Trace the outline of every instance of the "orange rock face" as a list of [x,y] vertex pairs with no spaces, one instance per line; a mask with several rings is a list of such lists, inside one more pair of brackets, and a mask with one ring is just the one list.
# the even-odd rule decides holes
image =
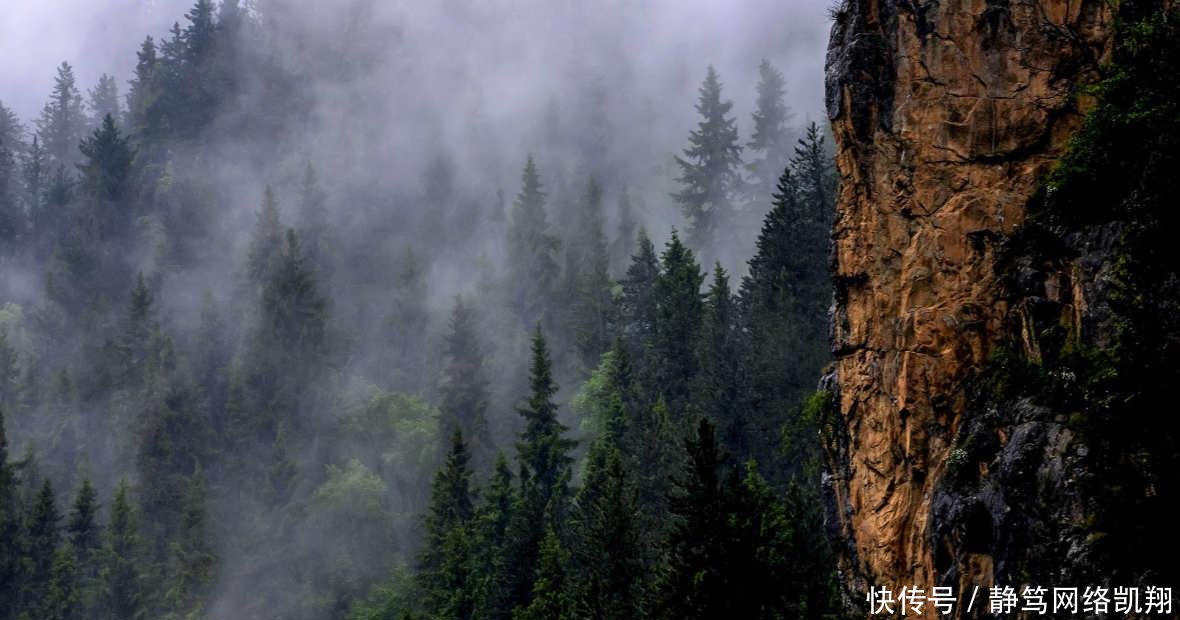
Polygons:
[[[932,489],[943,472],[965,404],[964,381],[984,362],[999,336],[1007,310],[1001,301],[992,262],[997,241],[1024,221],[1027,201],[1079,125],[1084,97],[1077,92],[1108,54],[1112,15],[1101,0],[947,0],[943,1],[847,0],[836,16],[829,53],[827,105],[838,147],[837,164],[842,179],[834,235],[837,296],[833,333],[844,448],[829,454],[835,512],[844,541],[843,570],[854,590],[869,585],[930,587],[938,584],[928,523]],[[990,559],[980,556],[962,578],[981,585],[990,584]]]

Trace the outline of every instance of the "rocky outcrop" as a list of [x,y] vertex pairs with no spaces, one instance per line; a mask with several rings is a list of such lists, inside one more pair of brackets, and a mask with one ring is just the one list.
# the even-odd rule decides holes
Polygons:
[[[1014,404],[1003,433],[974,417],[970,429],[962,428],[969,405],[968,381],[986,361],[1016,315],[995,266],[1001,242],[1025,222],[1029,199],[1080,123],[1086,101],[1079,91],[1110,54],[1112,17],[1108,3],[1097,0],[846,0],[835,14],[828,60],[827,105],[838,147],[837,164],[842,179],[834,235],[834,261],[837,295],[833,324],[837,418],[828,440],[829,489],[846,582],[858,591],[867,586],[991,585],[1000,544],[989,502],[1017,501],[1018,493],[982,492],[971,503],[945,489],[957,468],[998,464],[997,476],[1040,477],[1068,503],[1071,491],[1056,472],[1069,467],[1069,431],[1026,404]],[[1081,312],[1085,294],[1067,276],[1049,283],[1062,313]],[[982,462],[952,451],[956,437],[969,431],[993,444]],[[969,538],[953,525],[983,520]],[[1008,532],[1004,549],[1020,549]]]

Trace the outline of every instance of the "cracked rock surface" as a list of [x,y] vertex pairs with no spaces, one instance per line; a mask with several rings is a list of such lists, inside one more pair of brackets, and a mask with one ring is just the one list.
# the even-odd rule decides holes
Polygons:
[[[853,591],[870,584],[890,587],[939,585],[933,543],[938,528],[931,515],[958,508],[933,503],[967,404],[966,382],[998,342],[1008,310],[993,266],[998,243],[1026,220],[1026,203],[1079,124],[1087,102],[1077,87],[1091,81],[1109,54],[1112,16],[1108,4],[1099,0],[948,0],[944,1],[848,0],[836,11],[828,57],[826,103],[838,146],[837,164],[842,180],[833,235],[837,296],[833,320],[833,345],[837,361],[831,382],[837,392],[838,426],[828,448],[829,521],[838,537],[842,574]],[[986,541],[966,541],[950,554],[970,559],[974,568],[956,576],[966,584],[989,585],[991,562]],[[1020,431],[1039,444],[1055,445],[1063,441],[1060,430],[1050,426],[1030,426]]]

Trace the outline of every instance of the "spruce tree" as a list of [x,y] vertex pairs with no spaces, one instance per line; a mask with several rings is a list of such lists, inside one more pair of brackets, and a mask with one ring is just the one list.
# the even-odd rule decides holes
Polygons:
[[519,494],[513,484],[513,477],[507,461],[503,454],[498,454],[491,477],[481,493],[481,501],[475,512],[472,528],[472,558],[471,579],[473,590],[473,617],[490,620],[505,620],[511,616],[513,602],[512,586],[521,581],[520,567],[514,563],[516,549],[512,545],[512,528],[519,505]]
[[610,436],[598,438],[588,456],[583,485],[577,496],[570,523],[573,540],[571,547],[572,578],[569,587],[575,594],[576,617],[599,618],[606,620],[637,620],[644,617],[643,601],[647,576],[637,519],[638,509],[635,491],[624,469],[623,459]]
[[713,426],[702,417],[693,438],[687,441],[688,464],[672,499],[671,508],[675,521],[668,542],[668,566],[662,582],[659,603],[660,617],[668,619],[739,617],[730,615],[726,553],[730,525],[725,515],[726,503],[723,490],[723,456],[717,445]]
[[616,235],[611,247],[611,257],[612,273],[617,274],[624,272],[636,249],[637,236],[639,229],[629,187],[625,184],[620,191],[617,206],[617,222]]
[[660,273],[659,261],[654,246],[643,228],[639,229],[636,244],[637,249],[622,281],[621,317],[622,331],[633,355],[641,354],[651,343],[655,333],[657,318],[655,286]]
[[683,419],[687,411],[691,388],[697,373],[696,344],[704,312],[701,288],[704,278],[691,250],[684,245],[675,230],[661,257],[661,269],[654,286],[656,317],[652,348],[654,357],[653,364],[657,378],[655,382],[676,419]]
[[14,114],[0,102],[0,258],[16,253],[18,241],[25,233],[27,226],[25,212],[20,199],[20,186],[17,156],[23,149],[21,138],[22,129]]
[[606,238],[603,231],[605,218],[602,208],[602,189],[593,177],[588,184],[576,224],[577,233],[567,249],[571,273],[574,282],[570,310],[570,326],[581,366],[587,372],[597,364],[600,357],[611,345],[616,322],[614,301],[612,292],[613,284],[609,274],[609,258]]
[[[87,193],[100,201],[119,201],[126,195],[134,152],[127,141],[115,124],[114,117],[108,114],[103,119],[99,127],[77,147],[87,159],[81,167]],[[105,220],[99,227],[104,231],[123,231],[126,227],[127,214],[123,207],[119,210],[103,209],[97,215]]]
[[577,617],[575,613],[575,601],[572,595],[574,584],[568,571],[569,555],[553,527],[549,525],[545,529],[540,545],[537,575],[532,590],[532,597],[528,604],[517,608],[512,615],[513,620],[572,620]]
[[189,618],[202,617],[209,590],[213,584],[216,558],[208,541],[208,531],[205,482],[199,469],[187,480],[181,508],[181,516],[177,535],[169,544],[168,552],[167,577],[163,599],[166,618]]
[[519,411],[527,423],[517,445],[521,489],[520,506],[514,513],[509,537],[514,547],[515,581],[511,588],[513,605],[525,605],[532,600],[532,586],[542,543],[541,536],[545,529],[557,527],[565,514],[569,498],[572,458],[568,455],[575,443],[563,436],[566,430],[557,417],[558,407],[552,400],[558,388],[553,380],[550,356],[544,335],[538,326],[532,340],[532,359],[530,367],[530,395]]
[[469,466],[470,457],[461,432],[457,427],[451,435],[451,445],[442,468],[433,479],[430,502],[425,521],[426,537],[424,549],[419,559],[419,581],[424,597],[424,604],[432,617],[459,620],[473,618],[475,582],[472,577],[471,544],[473,505],[470,481],[472,473]]
[[54,87],[49,101],[45,105],[37,122],[37,134],[49,157],[57,164],[70,167],[78,160],[77,147],[83,136],[87,124],[82,97],[78,89],[72,67],[66,61],[58,67]]
[[88,92],[88,105],[91,115],[91,125],[98,128],[103,122],[108,115],[117,122],[122,120],[121,107],[117,84],[115,78],[104,73],[100,77],[94,88]]
[[53,554],[51,572],[51,576],[39,605],[39,617],[48,620],[81,620],[82,603],[78,578],[78,568],[73,549],[69,545],[59,547]]
[[441,397],[441,410],[444,416],[442,428],[456,428],[471,441],[475,460],[489,456],[491,441],[486,414],[490,400],[489,383],[484,366],[485,351],[480,338],[475,307],[462,297],[458,297],[452,310],[445,342],[443,379],[439,389]]
[[714,268],[712,282],[707,294],[700,336],[697,347],[698,371],[692,389],[693,395],[690,408],[698,416],[707,416],[721,431],[722,441],[731,455],[740,459],[747,456],[746,433],[743,380],[744,374],[741,340],[734,300],[730,290],[728,276],[718,262]]
[[53,577],[53,567],[60,539],[59,523],[60,519],[51,482],[46,477],[27,515],[25,528],[26,562],[24,573],[22,598],[27,608],[44,609],[37,603],[44,601]]
[[321,185],[316,171],[312,164],[308,162],[299,186],[297,217],[297,225],[309,263],[325,281],[329,281],[334,269],[335,257],[335,244],[326,204],[327,196]]
[[127,482],[123,480],[118,486],[113,501],[102,553],[100,577],[103,585],[100,618],[112,620],[137,620],[143,616],[144,593],[142,589],[143,569],[142,543],[138,529],[138,520],[132,509]]
[[19,601],[22,550],[21,529],[21,516],[15,468],[9,461],[7,436],[5,427],[4,406],[0,403],[0,600],[9,601],[8,605],[0,606],[0,619],[8,620],[16,615],[16,602]]
[[510,306],[524,325],[529,325],[545,319],[548,306],[548,297],[554,289],[559,270],[555,258],[561,242],[550,232],[546,214],[545,197],[534,156],[529,155],[522,176],[522,186],[513,206],[508,238],[509,284]]
[[733,104],[722,100],[722,85],[715,69],[711,65],[700,89],[696,110],[702,117],[696,129],[691,132],[688,146],[684,151],[684,157],[675,157],[682,172],[678,180],[683,188],[672,195],[691,223],[689,237],[692,244],[701,251],[715,254],[725,231],[731,226],[735,208],[734,201],[743,187],[739,172],[741,151],[735,120],[728,116]]
[[153,113],[158,96],[157,90],[157,75],[159,59],[155,42],[151,36],[147,36],[137,52],[137,62],[126,98],[126,127],[137,139],[138,144],[155,137],[155,126]]
[[789,126],[794,116],[784,101],[785,91],[785,81],[782,74],[765,59],[759,65],[759,80],[756,90],[756,108],[752,115],[753,131],[747,149],[761,156],[745,164],[751,179],[748,188],[751,201],[760,207],[770,201],[783,170],[787,167],[791,153],[790,134]]
[[78,565],[87,578],[95,576],[88,573],[94,559],[101,544],[101,533],[96,522],[96,514],[98,509],[96,493],[89,479],[85,478],[78,491],[68,517],[67,529],[69,540],[74,551],[74,555]]
[[[776,486],[801,471],[799,465],[819,458],[818,446],[807,438],[814,437],[815,429],[799,415],[804,397],[813,389],[815,378],[829,357],[827,309],[831,295],[827,258],[832,203],[815,202],[822,197],[830,201],[832,195],[814,191],[810,200],[789,169],[782,174],[772,210],[767,214],[741,290],[742,323],[748,344],[749,399],[745,435],[749,448],[748,456],[757,459]],[[784,427],[801,441],[791,441],[791,454],[783,454],[781,440]]]
[[271,187],[267,186],[264,192],[261,207],[257,214],[248,249],[246,272],[250,282],[256,286],[261,287],[268,281],[279,263],[283,248],[283,229],[277,200]]

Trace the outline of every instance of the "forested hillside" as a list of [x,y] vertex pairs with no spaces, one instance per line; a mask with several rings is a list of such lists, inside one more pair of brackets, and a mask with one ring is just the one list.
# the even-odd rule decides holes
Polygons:
[[[642,37],[648,15],[611,3],[586,14],[542,3],[443,2],[450,45],[465,37],[494,63],[551,53],[561,68],[555,89],[515,82],[495,93],[477,92],[481,68],[439,61],[447,52],[414,55],[437,35],[413,9],[393,26],[376,3],[196,1],[171,30],[142,39],[129,81],[105,75],[93,85],[80,84],[70,62],[61,62],[40,116],[23,119],[0,102],[0,620],[97,618],[632,619],[838,617],[842,608],[821,512],[819,426],[831,403],[814,389],[828,360],[829,246],[837,187],[828,132],[788,106],[790,83],[767,52],[743,59],[752,89],[738,91],[686,40],[672,46],[682,66],[646,64],[608,36]],[[512,16],[525,7],[580,26],[564,50],[535,49]],[[660,87],[688,74],[699,86],[696,99],[660,97]],[[502,112],[516,98],[527,101],[528,122]],[[378,119],[408,118],[393,131]]]

